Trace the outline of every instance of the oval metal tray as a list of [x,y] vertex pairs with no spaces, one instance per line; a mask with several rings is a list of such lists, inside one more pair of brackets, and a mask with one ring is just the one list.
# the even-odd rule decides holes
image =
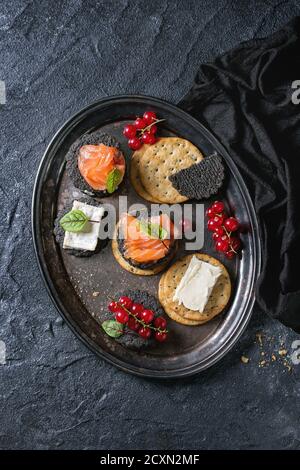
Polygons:
[[[147,377],[168,378],[188,376],[205,369],[220,360],[239,338],[249,319],[254,301],[254,287],[260,268],[260,247],[257,218],[249,194],[241,176],[226,150],[206,128],[188,114],[174,106],[158,99],[144,96],[118,96],[98,101],[85,108],[66,122],[53,138],[44,155],[38,170],[33,195],[32,218],[33,239],[39,267],[52,300],[60,313],[77,336],[94,352],[111,363],[128,372]],[[70,145],[82,134],[100,129],[117,136],[128,161],[130,153],[122,133],[123,124],[142,114],[147,109],[153,109],[164,121],[163,132],[167,135],[177,135],[191,141],[207,155],[215,151],[222,155],[227,167],[226,182],[219,197],[225,200],[246,229],[242,235],[244,249],[241,259],[227,262],[214,251],[210,235],[206,233],[205,244],[202,251],[221,259],[229,270],[233,285],[231,302],[224,313],[209,323],[196,327],[183,326],[169,320],[168,327],[170,331],[169,340],[141,352],[128,349],[107,337],[100,326],[101,314],[106,307],[108,296],[125,289],[138,287],[156,295],[160,275],[150,277],[137,277],[123,270],[114,259],[109,245],[99,254],[87,259],[76,258],[63,253],[55,241],[53,234],[53,225],[57,210],[76,197],[78,193],[65,173],[64,159]],[[128,195],[130,202],[144,202],[131,187],[128,181],[122,186],[121,194]],[[110,198],[110,202],[116,203],[117,194]],[[100,291],[98,298],[92,295],[94,291]]]

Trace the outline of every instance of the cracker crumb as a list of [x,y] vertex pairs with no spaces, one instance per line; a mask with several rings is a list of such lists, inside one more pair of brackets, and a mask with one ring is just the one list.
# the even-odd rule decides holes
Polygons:
[[265,356],[265,352],[263,351],[261,351],[261,356]]
[[286,368],[288,371],[289,372],[291,372],[292,368],[290,364],[286,361],[283,362],[283,363]]
[[96,291],[95,290],[92,294],[93,297],[98,297],[100,294],[100,292]]
[[259,367],[264,367],[266,364],[266,360],[261,360],[259,363]]
[[243,355],[241,357],[241,361],[245,364],[247,364],[249,362],[249,358]]
[[287,350],[285,349],[280,349],[278,352],[279,355],[282,356],[286,356],[287,354]]
[[276,358],[275,354],[272,354],[271,359],[272,361],[276,361]]
[[257,332],[256,334],[256,338],[260,346],[262,346],[263,342],[263,336],[264,336],[262,332]]

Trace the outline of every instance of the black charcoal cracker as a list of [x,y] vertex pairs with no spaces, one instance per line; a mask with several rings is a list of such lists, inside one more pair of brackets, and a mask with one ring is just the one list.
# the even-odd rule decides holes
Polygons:
[[[146,309],[150,309],[155,313],[155,317],[160,316],[165,317],[164,311],[159,302],[154,296],[145,291],[139,290],[129,289],[120,293],[115,297],[118,298],[121,296],[127,296],[131,298],[135,303],[139,303],[143,305]],[[156,344],[155,340],[152,336],[148,341],[140,337],[139,337],[137,333],[132,331],[125,327],[125,334],[116,340],[124,346],[133,349],[143,349]]]
[[216,194],[222,185],[224,178],[224,168],[221,157],[215,153],[207,157],[206,157],[200,162],[192,165],[188,168],[182,170],[170,176],[169,179],[174,187],[180,194],[189,198],[190,199],[200,199],[198,200],[209,198],[211,195]]
[[164,311],[157,298],[154,296],[145,291],[139,290],[130,289],[119,295],[123,295],[127,296],[132,299],[135,303],[139,303],[143,305],[147,309],[148,309],[152,310],[155,314],[155,316],[162,316],[164,315]]
[[[60,219],[68,212],[72,210],[73,202],[68,205],[62,210],[58,211],[58,213],[54,223],[54,229],[53,231],[57,242],[63,249],[63,244],[65,232],[59,223]],[[77,257],[89,257],[97,253],[107,245],[109,239],[103,240],[98,239],[98,242],[95,251],[86,250],[68,249],[64,249],[67,253]],[[97,203],[92,199],[86,196],[76,199],[80,202],[88,204],[94,207],[98,207],[102,205],[101,203]]]
[[69,150],[66,156],[66,168],[67,172],[71,179],[75,187],[79,189],[85,193],[91,196],[103,197],[111,195],[105,190],[95,190],[89,186],[82,176],[78,168],[78,157],[80,148],[85,145],[97,145],[102,143],[107,146],[113,147],[120,148],[120,144],[118,142],[114,137],[104,133],[100,131],[96,131],[89,134],[85,134],[75,141]]

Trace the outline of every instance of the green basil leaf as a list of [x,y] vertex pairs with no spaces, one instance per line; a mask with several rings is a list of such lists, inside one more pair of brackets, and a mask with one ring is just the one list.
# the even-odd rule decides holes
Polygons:
[[116,190],[121,180],[122,175],[120,171],[116,168],[115,168],[111,170],[107,177],[106,184],[107,191],[111,194],[112,193]]
[[149,236],[149,237],[158,239],[163,240],[167,237],[168,233],[161,225],[142,220],[140,221],[139,222],[140,230]]
[[159,226],[159,239],[162,240],[166,239],[168,235],[168,231],[161,226]]
[[113,338],[118,338],[123,334],[124,326],[124,325],[120,323],[115,320],[107,320],[102,323],[102,327],[104,331],[105,331],[107,335]]
[[62,217],[59,222],[64,231],[73,232],[80,232],[84,230],[88,221],[88,218],[85,213],[78,209],[74,209],[69,212]]

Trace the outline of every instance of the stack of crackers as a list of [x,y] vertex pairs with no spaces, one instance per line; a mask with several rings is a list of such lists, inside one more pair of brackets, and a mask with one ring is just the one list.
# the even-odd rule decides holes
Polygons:
[[131,183],[138,194],[143,198],[151,202],[158,203],[166,203],[171,204],[185,202],[188,198],[180,194],[173,186],[169,177],[181,170],[188,168],[192,165],[200,162],[204,157],[197,147],[187,140],[176,137],[162,137],[154,145],[143,145],[142,148],[134,152],[132,157],[130,173]]

